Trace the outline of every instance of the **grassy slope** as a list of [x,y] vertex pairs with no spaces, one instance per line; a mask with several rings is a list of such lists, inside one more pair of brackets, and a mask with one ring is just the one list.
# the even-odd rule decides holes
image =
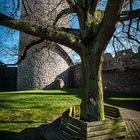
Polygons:
[[[64,111],[69,107],[75,104],[79,104],[80,103],[79,94],[80,94],[79,90],[75,89],[71,90],[64,91],[56,90],[41,90],[27,91],[7,92],[0,92],[0,130],[15,131],[17,132],[29,127],[36,127],[44,123],[46,124],[47,123],[51,121],[56,116],[61,115],[63,111]],[[134,95],[136,96],[126,94],[110,92],[105,92],[104,96],[105,95],[104,99],[106,103],[118,106],[118,107],[122,107],[139,110],[139,100],[140,100],[139,96]]]
[[79,90],[70,90],[66,91],[54,90],[36,90],[32,91],[28,91],[8,92],[0,92],[0,130],[16,131],[20,131],[28,127],[34,127],[38,126],[43,123],[47,123],[51,121],[53,117],[59,115],[69,107],[75,104],[79,104],[80,103],[80,99],[78,98],[79,94]]

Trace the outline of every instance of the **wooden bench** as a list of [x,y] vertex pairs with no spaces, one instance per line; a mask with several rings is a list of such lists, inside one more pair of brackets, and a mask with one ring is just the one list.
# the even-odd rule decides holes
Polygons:
[[80,112],[80,106],[78,105],[75,106],[70,108],[62,114],[61,123],[60,125],[62,130],[66,132],[74,138],[72,139],[89,140],[97,139],[98,140],[120,138],[124,138],[126,135],[125,121],[122,118],[120,114],[118,109],[114,107],[105,105],[105,115],[108,119],[103,121],[85,122],[81,120],[78,119]]
[[120,113],[118,108],[112,106],[106,105],[104,105],[105,118],[113,119],[116,118],[122,118],[121,114]]

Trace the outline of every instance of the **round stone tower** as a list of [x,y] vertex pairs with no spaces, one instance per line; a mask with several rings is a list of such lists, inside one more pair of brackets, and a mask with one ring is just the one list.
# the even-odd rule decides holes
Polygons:
[[[45,41],[41,43],[32,47],[27,53],[25,60],[24,60],[18,65],[17,76],[17,89],[19,90],[32,89],[47,89],[54,88],[56,87],[55,82],[58,78],[63,80],[65,84],[64,84],[66,88],[68,85],[68,74],[69,70],[68,69],[71,64],[72,66],[72,62],[68,54],[72,51],[69,48],[62,46],[58,44],[47,41]],[[45,26],[44,23],[46,22],[50,24],[52,24],[52,22],[56,16],[59,11],[67,7],[66,2],[65,4],[63,0],[63,3],[59,5],[59,0],[29,0],[28,3],[29,9],[28,9],[31,14],[32,12],[32,16],[28,17],[25,16],[25,12],[23,8],[21,11],[22,14],[21,19],[37,22],[43,26]],[[31,43],[33,40],[37,40],[39,38],[36,38],[30,35],[24,33],[20,33],[20,42],[19,53],[21,56],[27,44]],[[58,24],[60,25],[69,26],[69,17],[65,17],[65,19],[62,19]]]

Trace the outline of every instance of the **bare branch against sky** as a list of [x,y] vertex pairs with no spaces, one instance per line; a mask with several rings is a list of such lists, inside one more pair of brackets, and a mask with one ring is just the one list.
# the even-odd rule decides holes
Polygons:
[[[56,1],[56,3],[54,7],[54,2],[49,1],[46,3],[42,1],[33,0],[34,5],[39,5],[38,9],[34,9],[31,4],[28,0],[11,0],[9,4],[9,0],[2,0],[0,3],[0,12],[11,17],[12,18],[17,18],[21,17],[23,19],[28,19],[32,18],[33,20],[38,22],[41,26],[45,26],[47,22],[48,25],[52,24],[57,27],[61,27],[61,22],[63,21],[58,19],[64,18],[68,15],[70,14],[71,15],[70,22],[72,28],[78,27],[79,25],[77,17],[74,10],[70,7],[69,6],[65,6],[65,8],[60,10],[61,5],[66,1],[62,0]],[[114,34],[114,39],[112,38],[106,50],[108,52],[114,53],[114,46],[116,51],[123,49],[129,48],[133,48],[133,50],[137,50],[137,48],[140,44],[139,35],[140,37],[140,14],[140,2],[137,0],[129,0],[131,1],[126,1],[120,17],[120,23],[117,24],[115,33]],[[13,62],[15,59],[17,54],[19,35],[16,31],[10,30],[6,28],[1,26],[0,29],[2,33],[1,36],[1,45],[0,50],[1,54],[5,54],[4,51],[10,56],[14,57]],[[102,0],[98,5],[98,10],[104,11],[106,6],[107,2],[106,0]],[[4,58],[5,55],[1,55],[1,59],[6,62],[8,61],[8,57]],[[16,41],[8,41],[8,37],[9,39],[11,38],[15,40]],[[80,35],[77,30],[76,32],[75,30],[76,36]],[[40,7],[43,7],[41,12],[37,10],[42,8]],[[68,3],[72,5],[71,1],[67,1]],[[44,16],[44,21],[42,21],[42,16]],[[21,4],[22,6],[22,13],[20,12],[21,10]],[[71,29],[68,29],[67,32],[71,31]],[[12,52],[7,50],[11,50],[10,49],[12,50]],[[70,33],[74,33],[74,31],[73,31]],[[79,7],[75,7],[73,8],[78,8]],[[4,48],[8,48],[9,49],[4,49]],[[13,49],[11,49],[12,46]],[[10,63],[12,63],[11,60]],[[96,15],[99,16],[101,15]]]

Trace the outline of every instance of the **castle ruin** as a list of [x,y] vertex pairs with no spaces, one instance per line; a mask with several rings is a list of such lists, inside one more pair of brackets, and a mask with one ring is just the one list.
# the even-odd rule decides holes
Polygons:
[[[133,53],[131,49],[123,51],[119,51],[115,57],[112,57],[112,55],[108,53],[104,54],[103,71],[102,69],[103,86],[106,91],[107,90],[121,92],[129,92],[133,94],[136,93],[140,94],[140,48],[138,52],[139,53]],[[51,88],[58,88],[53,80],[57,81],[56,80],[56,77],[59,77],[59,79],[63,79],[65,85],[68,85],[64,87],[67,88],[79,88],[80,86],[80,79],[81,75],[80,68],[80,64],[74,65],[71,62],[65,55],[61,55],[64,60],[67,60],[66,65],[67,63],[68,69],[63,69],[63,66],[62,69],[62,73],[59,75],[56,74],[53,79],[52,82],[48,80],[48,85],[45,83],[42,88],[41,87],[39,84],[34,81],[34,84],[37,90],[38,89],[44,89],[44,87]],[[16,86],[17,80],[16,81],[17,73],[17,67],[5,67],[1,65],[3,65],[1,62],[0,67],[0,90],[16,90]],[[33,80],[29,78],[29,81],[26,81],[30,86],[30,89],[35,89],[30,84],[30,80]],[[37,74],[32,76],[37,76],[33,78],[38,80],[36,81],[39,81]],[[47,70],[51,71],[51,68],[48,64]],[[41,76],[47,78],[45,74],[46,73],[42,73]],[[130,52],[130,57],[126,56],[127,52]],[[123,64],[123,67],[118,64],[118,60],[120,61],[119,63]],[[60,64],[59,62],[60,66],[61,68],[61,62]],[[58,53],[60,50],[56,52]],[[51,66],[53,67],[53,63]],[[33,72],[33,68],[31,72]],[[33,83],[33,81],[31,81],[31,83]],[[26,73],[25,75],[22,76],[26,76]],[[40,86],[39,88],[36,87]],[[116,63],[117,60],[117,65]]]
[[[65,80],[65,87],[68,87],[67,80],[68,82],[68,74],[67,70],[72,63],[72,61],[69,55],[70,55],[71,50],[68,48],[58,44],[50,42],[51,41],[46,41],[34,46],[28,51],[26,59],[21,63],[18,65],[17,72],[17,89],[19,90],[32,89],[46,89],[55,88],[55,81],[58,79],[63,79],[64,82]],[[37,22],[43,26],[45,26],[45,22],[52,24],[58,12],[63,9],[67,7],[66,2],[61,2],[63,3],[59,5],[59,1],[55,0],[51,0],[43,1],[45,0],[32,1],[30,0],[28,3],[32,11],[32,16],[28,17],[24,17],[25,12],[23,8],[21,14],[22,12],[21,18],[25,20]],[[22,54],[25,46],[31,42],[36,39],[36,40],[39,39],[29,35],[21,32],[20,37],[20,47],[19,51],[21,56]],[[65,27],[69,27],[69,16],[66,17],[62,20],[57,24]],[[55,8],[54,12],[53,8]]]
[[[104,55],[104,59],[102,69],[103,88],[106,90],[114,91],[119,92],[128,92],[132,94],[136,93],[140,94],[140,46],[137,53],[134,53],[131,49],[118,51],[114,57],[109,53],[105,53]],[[76,65],[75,65],[70,68],[71,73],[70,74],[71,80],[69,81],[72,88],[73,87],[80,87],[80,76],[81,78],[80,71],[80,64]]]
[[[45,41],[37,45],[33,46],[33,48],[28,51],[26,59],[16,67],[4,67],[0,63],[0,90],[5,90],[9,89],[13,90],[42,89],[47,89],[58,88],[57,84],[56,86],[57,81],[62,80],[64,88],[71,88],[75,87],[76,88],[80,86],[80,64],[74,65],[71,59],[71,50],[68,48],[58,44],[47,41]],[[120,51],[116,53],[115,58],[109,53],[104,54],[104,58],[102,75],[103,79],[103,87],[107,90],[140,93],[140,46],[137,53],[133,53],[131,49]],[[58,12],[68,6],[64,3],[56,8],[57,12],[51,12],[52,8],[58,5],[58,0],[48,0],[46,1],[42,0],[38,0],[35,3],[29,0],[29,6],[31,7],[33,15],[30,17],[25,17],[25,12],[22,8],[22,14],[21,18],[30,21],[39,22],[43,27],[45,22],[49,22],[51,25]],[[24,33],[20,33],[20,43],[19,54],[22,55],[26,45],[34,40],[39,39]],[[59,26],[64,25],[65,27],[69,27],[69,16],[66,17],[57,23]],[[10,74],[12,78],[7,78]]]

